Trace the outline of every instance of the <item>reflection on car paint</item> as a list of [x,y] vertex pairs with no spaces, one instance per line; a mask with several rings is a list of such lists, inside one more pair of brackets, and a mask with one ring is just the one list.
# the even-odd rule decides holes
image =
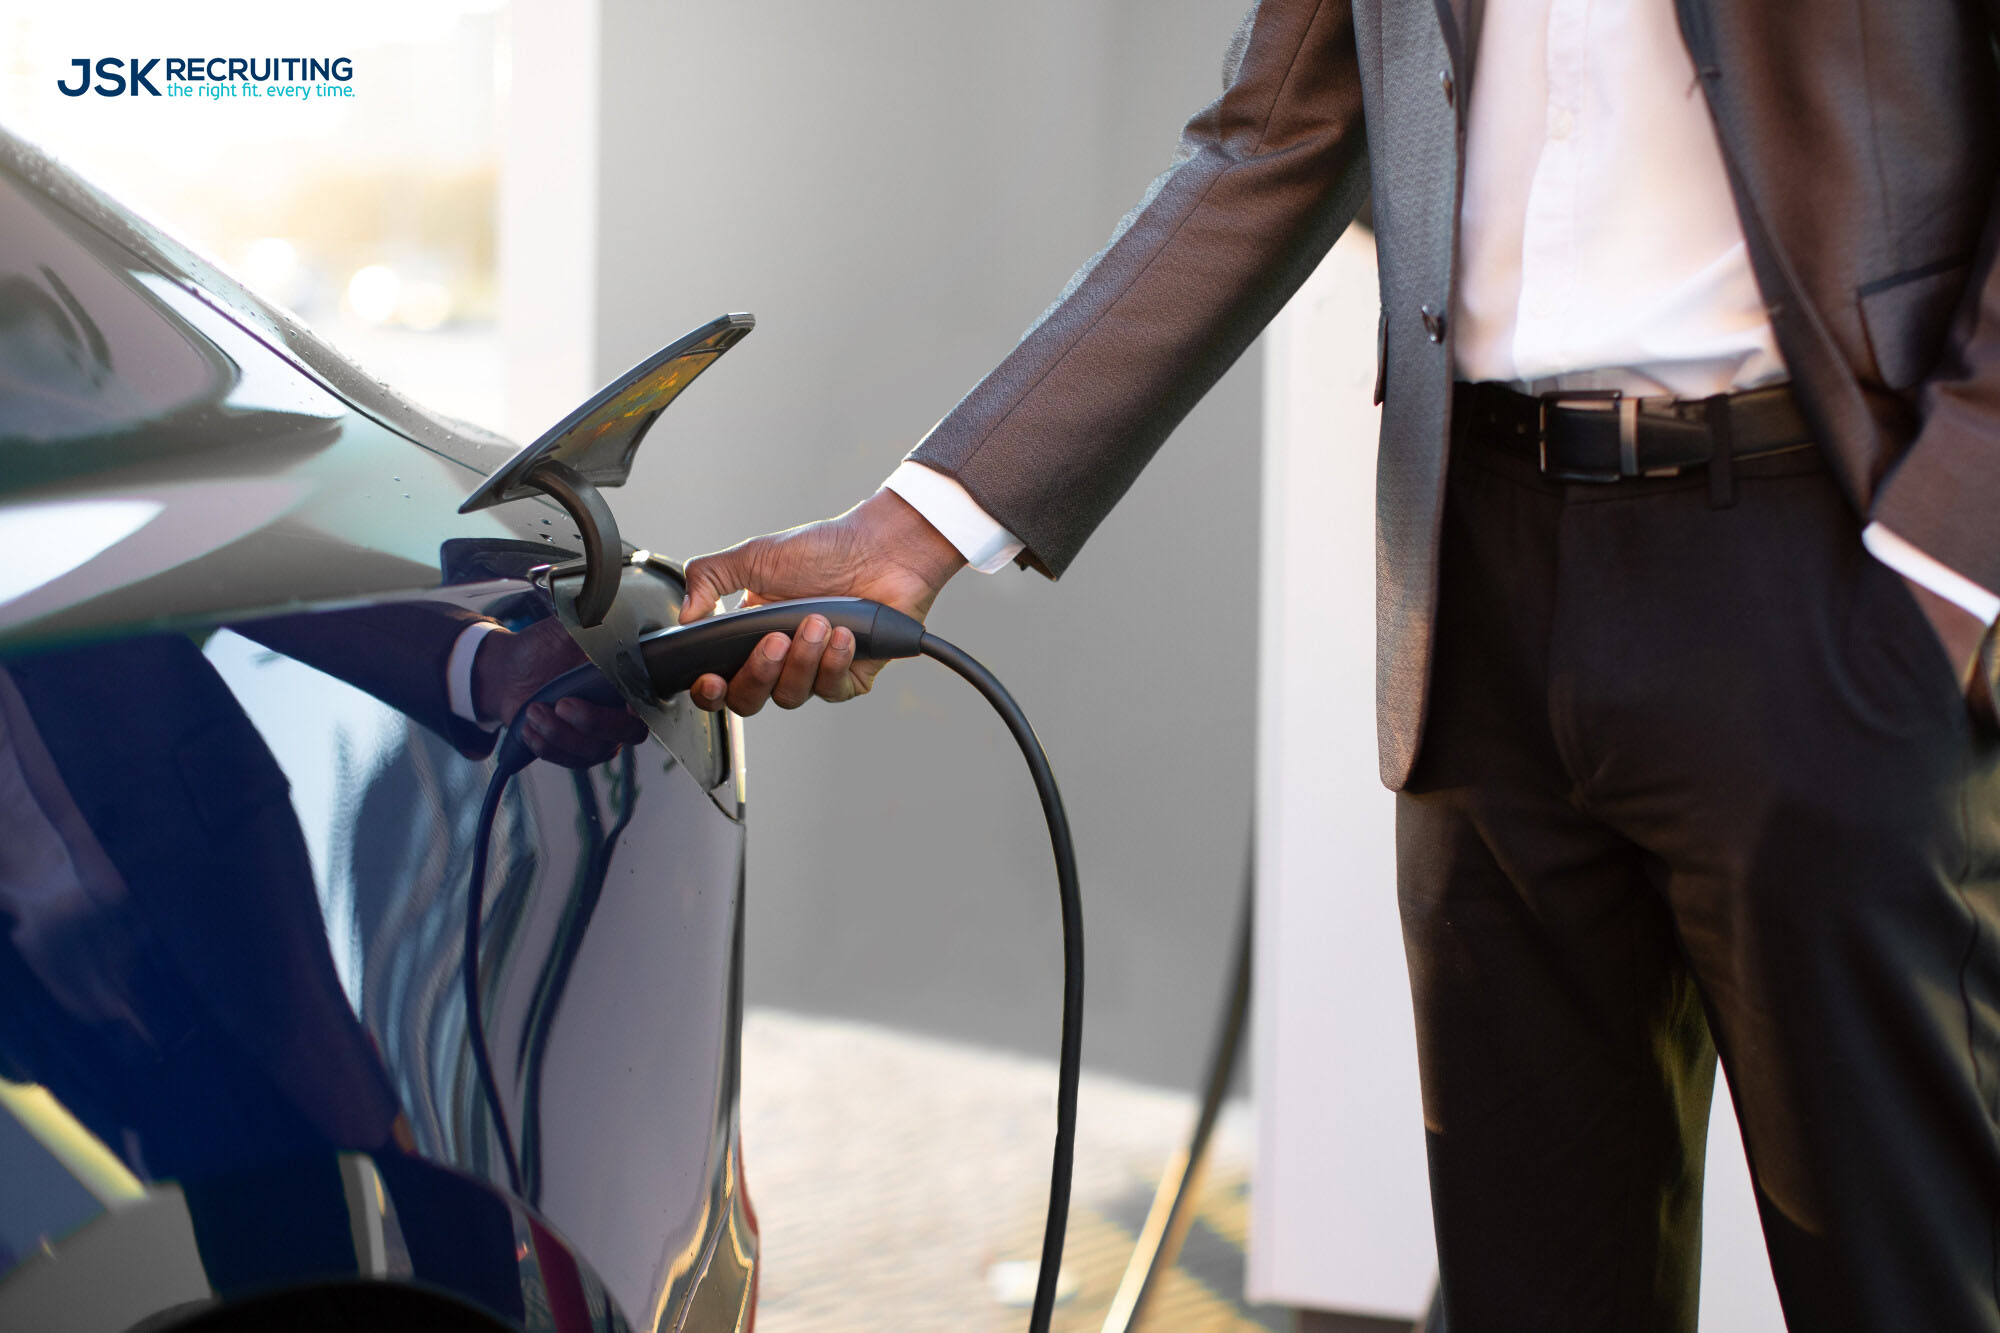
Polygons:
[[229,376],[228,366],[142,287],[114,250],[62,226],[21,192],[0,188],[0,231],[11,238],[10,250],[22,259],[0,268],[0,396],[7,404],[0,437],[51,445],[135,428],[207,399]]
[[[222,400],[223,407],[239,411],[268,411],[331,419],[345,416],[348,409],[333,394],[281,361],[262,355],[236,362],[234,376]],[[130,276],[208,342],[217,347],[227,347],[245,336],[244,331],[211,305],[161,275],[135,271]]]
[[[472,613],[439,604],[346,609],[246,623],[205,636],[158,635],[13,658],[4,669],[5,755],[26,775],[0,813],[8,830],[0,902],[17,927],[0,949],[0,1052],[10,1077],[45,1084],[142,1178],[197,1183],[340,1149],[391,1154],[400,1130],[417,1152],[501,1182],[494,1130],[472,1080],[455,953],[475,809],[487,769],[452,746],[439,681],[426,686],[424,636],[444,642]],[[698,951],[670,969],[648,955],[682,937],[727,941],[735,930],[738,827],[668,755],[650,748],[583,772],[536,764],[510,789],[497,828],[481,980],[494,1059],[526,1165],[525,1198],[579,1241],[612,1291],[643,1308],[686,1299],[694,1264],[722,1235],[711,1180],[728,1172],[735,1088],[727,1047],[735,961],[725,950]],[[600,1200],[621,1191],[646,1199],[654,1227],[602,1226]],[[370,651],[385,632],[414,650],[405,658]],[[613,1142],[655,1148],[632,1156],[605,1150]]]
[[0,566],[0,606],[4,606],[82,566],[144,527],[164,509],[164,503],[151,498],[56,500],[18,505],[0,511],[0,548],[9,552],[9,559]]

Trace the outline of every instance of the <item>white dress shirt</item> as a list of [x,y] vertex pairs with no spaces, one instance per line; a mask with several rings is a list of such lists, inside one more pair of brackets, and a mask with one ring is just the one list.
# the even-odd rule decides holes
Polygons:
[[1488,0],[1477,61],[1470,97],[1453,324],[1456,372],[1462,380],[1510,382],[1527,393],[1556,387],[1621,389],[1630,395],[1698,397],[1780,381],[1788,377],[1753,274],[1716,136],[1670,0]]
[[[1460,379],[1505,381],[1528,393],[1555,388],[1617,388],[1630,394],[1699,397],[1781,381],[1788,376],[1755,281],[1710,116],[1679,29],[1672,0],[1488,0],[1470,103],[1453,327],[1456,371]],[[1023,545],[951,479],[907,459],[884,484],[921,512],[975,568],[991,573],[1014,559]],[[1991,624],[2000,616],[2000,596],[1955,573],[1879,524],[1870,524],[1863,543],[1878,559]]]
[[483,621],[473,623],[458,636],[448,657],[446,671],[447,700],[454,715],[487,731],[496,730],[500,720],[482,718],[477,711],[473,685],[473,670],[480,646],[487,635],[501,628],[497,622]]

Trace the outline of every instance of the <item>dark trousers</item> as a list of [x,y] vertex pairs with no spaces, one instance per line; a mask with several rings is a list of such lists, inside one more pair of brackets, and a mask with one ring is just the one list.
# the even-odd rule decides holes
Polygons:
[[1780,1295],[1793,1333],[1995,1330],[2000,1198],[2000,738],[1968,714],[1936,637],[1899,577],[1863,551],[1857,519],[1813,450],[1736,462],[1733,504],[1713,499],[1706,472],[1604,486],[1550,483],[1531,464],[1459,441],[1449,487],[1433,705],[1416,775],[1398,803],[1399,889],[1414,992],[1445,1320],[1452,1333],[1634,1333],[1695,1328],[1706,1124],[1718,1051],[1734,1095]]

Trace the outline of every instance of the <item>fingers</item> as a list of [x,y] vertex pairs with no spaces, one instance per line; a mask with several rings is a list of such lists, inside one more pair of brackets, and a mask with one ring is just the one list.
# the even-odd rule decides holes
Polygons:
[[717,602],[733,589],[727,585],[736,577],[729,571],[728,551],[713,555],[697,557],[686,565],[686,594],[680,611],[679,622],[684,625],[705,617],[713,611]]
[[690,696],[695,705],[707,711],[717,711],[725,706],[728,683],[721,675],[710,673],[699,677],[690,689]]
[[566,767],[583,768],[605,762],[625,746],[643,741],[648,733],[643,723],[624,708],[609,707],[573,697],[560,700],[553,706],[541,703],[530,704],[521,728],[529,749],[539,757]]
[[559,720],[547,704],[530,704],[522,724],[521,733],[530,751],[539,758],[570,768],[589,767],[609,757],[609,753],[599,756],[594,752],[599,748]]
[[708,712],[726,707],[742,716],[754,715],[769,701],[789,710],[800,707],[815,695],[840,702],[861,691],[851,673],[857,644],[850,630],[832,628],[824,617],[814,614],[804,620],[793,638],[776,632],[765,637],[740,669],[729,680],[713,673],[699,677],[690,690],[691,701]]
[[858,691],[849,674],[854,662],[856,642],[852,632],[843,627],[834,629],[824,654],[821,658],[813,686],[813,692],[823,698],[835,702],[845,701]]
[[759,558],[769,539],[756,538],[725,550],[693,559],[686,566],[687,591],[680,614],[680,623],[684,625],[709,615],[721,598],[735,591],[752,587]]
[[785,659],[778,681],[772,692],[772,698],[783,709],[796,709],[812,697],[819,669],[830,631],[830,624],[822,615],[808,615],[800,624]]
[[774,632],[765,637],[730,681],[726,699],[730,709],[742,716],[751,716],[758,712],[770,698],[782,671],[791,642],[787,635]]
[[600,738],[620,747],[642,743],[650,736],[646,724],[627,708],[601,705],[580,698],[569,698],[558,702],[556,709],[559,716],[585,735]]

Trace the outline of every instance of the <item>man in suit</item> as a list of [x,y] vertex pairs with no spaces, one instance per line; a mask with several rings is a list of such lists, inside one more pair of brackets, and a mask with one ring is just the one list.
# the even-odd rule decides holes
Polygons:
[[[1914,0],[1804,6],[1767,0],[1262,0],[1239,31],[1223,96],[1188,123],[1175,162],[1009,356],[938,424],[881,491],[846,514],[694,561],[686,619],[737,587],[766,599],[851,592],[922,613],[958,568],[1018,563],[1057,577],[1167,434],[1293,292],[1372,191],[1381,269],[1378,681],[1382,776],[1398,795],[1399,887],[1416,1010],[1445,1320],[1455,1333],[1693,1328],[1703,1147],[1717,1052],[1730,1073],[1781,1299],[1796,1330],[2000,1330],[2000,728],[1994,722],[1992,625],[2000,604],[2000,99],[1993,5]],[[865,691],[879,664],[854,663],[852,639],[810,619],[793,642],[774,635],[733,680],[698,681],[696,701],[745,712]]]

